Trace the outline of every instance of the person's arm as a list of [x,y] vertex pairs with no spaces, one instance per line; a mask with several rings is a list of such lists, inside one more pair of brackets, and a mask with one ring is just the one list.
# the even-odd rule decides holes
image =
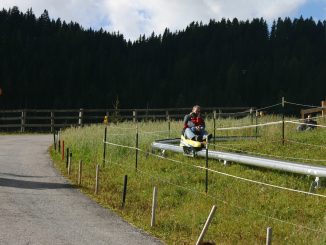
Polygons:
[[186,115],[185,116],[183,121],[184,127],[183,125],[183,129],[185,129],[189,127],[188,124],[189,119],[190,121],[190,115],[188,114]]

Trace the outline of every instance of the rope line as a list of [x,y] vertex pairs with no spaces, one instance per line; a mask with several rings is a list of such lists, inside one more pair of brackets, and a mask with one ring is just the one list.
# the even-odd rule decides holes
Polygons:
[[[151,134],[159,136],[161,136],[160,134],[166,133],[170,132],[167,130],[163,130],[165,131],[140,131],[137,133],[142,134]],[[128,136],[126,135],[130,136],[130,133],[118,134],[114,134],[108,133],[108,136]]]
[[217,131],[230,130],[241,129],[250,128],[254,128],[258,127],[267,126],[280,124],[283,122],[281,121],[277,121],[275,122],[271,122],[262,124],[252,125],[243,126],[237,127],[219,128],[216,128]]
[[211,144],[209,145],[218,146],[222,145],[225,146],[235,146],[248,145],[253,144],[251,145],[256,145],[264,143],[275,143],[280,142],[279,138],[278,140],[267,140],[263,141],[263,140],[258,139],[254,141],[249,141],[249,143],[245,141],[241,142],[233,143],[227,142],[229,141],[223,142],[220,144],[209,143]]
[[302,122],[304,123],[299,122],[289,121],[284,121],[287,123],[297,124],[302,125],[312,126],[315,127],[326,128],[326,126],[324,125],[312,124],[306,123]]
[[275,185],[267,183],[249,179],[233,175],[222,172],[208,168],[197,165],[194,165],[180,161],[156,155],[156,154],[151,153],[151,154],[159,157],[160,158],[175,162],[193,167],[205,170],[222,175],[233,178],[238,179],[249,182],[262,185],[271,187],[275,188],[289,191],[294,192],[315,196],[326,198],[326,195],[319,194],[313,193],[308,192],[294,189],[280,186]]
[[[249,109],[244,111],[238,112],[223,112],[219,113],[221,112],[216,113],[217,117],[219,114],[220,116],[227,115],[231,115],[246,114],[250,114],[251,109]],[[253,109],[252,111],[254,111]]]
[[298,190],[290,188],[275,185],[249,179],[221,172],[209,168],[198,166],[200,165],[195,165],[187,163],[173,159],[164,157],[159,155],[148,152],[139,148],[127,146],[116,144],[109,142],[105,142],[105,143],[116,146],[121,147],[127,148],[135,150],[139,150],[139,151],[156,157],[162,159],[181,164],[190,166],[196,168],[207,170],[214,173],[218,173],[218,174],[249,182],[258,184],[275,188],[294,192],[305,194],[312,196],[316,196],[326,198],[326,195],[317,194]]
[[[235,130],[240,129],[253,128],[267,126],[281,124],[284,122],[282,121],[274,121],[276,122],[271,122],[259,124],[254,125],[236,126],[232,127],[216,128],[216,131]],[[304,124],[306,125],[319,127],[326,128],[326,126],[324,125],[319,125],[297,122],[303,119],[297,119],[295,120],[288,120],[284,121],[285,123],[300,124]]]
[[[244,121],[243,123],[239,123],[234,126],[231,127],[240,127],[238,128],[243,127],[252,126],[254,125],[252,124],[248,125],[248,122],[243,120]],[[206,127],[206,130],[211,131],[215,130],[214,129],[213,126],[208,126],[210,127]],[[217,130],[220,128],[218,127],[214,128]],[[254,124],[255,128],[256,126],[256,124]]]
[[120,144],[118,144],[106,141],[103,141],[103,143],[114,146],[125,148],[136,150],[140,150],[140,149],[135,147],[122,145]]
[[270,106],[268,106],[261,108],[257,109],[256,111],[266,110],[267,109],[282,105],[282,103],[278,103]]
[[297,103],[292,102],[284,101],[285,103],[293,105],[307,107],[314,108],[325,109],[325,107],[316,106],[310,105],[308,105]]
[[[191,188],[188,188],[184,186],[173,183],[167,180],[155,175],[147,173],[147,172],[137,169],[137,173],[140,173],[150,178],[156,178],[158,181],[172,185],[188,191],[194,193],[202,195],[205,197],[208,197],[214,200],[216,200],[224,204],[238,209],[244,211],[269,219],[282,223],[303,229],[311,231],[318,233],[325,234],[325,232],[313,228],[287,221],[271,216],[259,213],[250,209],[247,209],[230,203],[224,200],[217,197],[217,196],[204,193]],[[123,167],[130,168],[128,169],[132,169],[134,168],[130,167],[111,161],[112,162],[105,161],[106,163],[110,163]]]
[[266,186],[288,191],[295,192],[308,195],[316,196],[324,198],[326,198],[326,195],[319,194],[313,193],[308,192],[294,189],[280,186],[275,185],[262,182],[248,179],[246,178],[241,177],[232,175],[225,173],[220,172],[216,170],[210,169],[205,168],[207,167],[198,166],[196,167],[205,170],[207,170],[211,172],[218,173],[218,174],[234,178],[242,180],[249,182],[258,184]]
[[[171,185],[185,189],[191,192],[193,192],[198,194],[205,195],[206,197],[206,193],[201,192],[191,188],[188,188],[184,186],[173,183],[167,180],[156,175],[151,174],[146,172],[139,169],[137,169],[137,173],[142,173],[142,174],[147,176],[151,178],[153,178],[153,177],[159,180],[159,181],[167,183]],[[128,166],[113,162],[112,159],[110,162],[106,160],[105,162],[107,163],[111,163],[117,165],[122,166],[126,168],[134,170],[134,167],[132,167]],[[223,202],[223,200],[218,198],[217,198],[218,200]]]

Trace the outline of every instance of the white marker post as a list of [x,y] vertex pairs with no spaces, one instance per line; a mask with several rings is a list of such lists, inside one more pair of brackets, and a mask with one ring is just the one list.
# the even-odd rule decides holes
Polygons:
[[99,178],[99,166],[97,163],[96,168],[96,173],[95,188],[95,193],[97,196],[98,192]]
[[196,243],[196,245],[199,245],[204,237],[214,215],[216,210],[216,206],[214,204],[209,215],[207,219],[203,229]]
[[272,228],[270,227],[267,228],[266,244],[267,245],[271,245],[272,241]]
[[71,162],[72,158],[72,154],[70,151],[68,158],[68,175],[70,175],[71,169]]
[[151,227],[155,226],[155,215],[156,211],[157,199],[157,190],[155,186],[154,185],[153,193],[152,208],[151,224]]
[[78,184],[80,187],[82,180],[81,182],[82,178],[82,160],[80,160],[79,163],[78,180]]

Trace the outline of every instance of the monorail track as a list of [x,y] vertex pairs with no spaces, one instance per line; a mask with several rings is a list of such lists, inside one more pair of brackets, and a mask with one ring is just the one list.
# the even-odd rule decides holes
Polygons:
[[[326,178],[326,166],[310,165],[296,162],[292,162],[280,160],[271,159],[259,157],[236,153],[232,153],[212,150],[208,150],[208,158],[226,161],[227,162],[234,162],[257,167],[277,170],[287,172],[312,176],[316,177],[317,181],[319,177]],[[183,153],[183,148],[179,145],[180,139],[176,138],[172,139],[167,139],[154,141],[152,144],[152,148],[154,149],[171,151],[179,153]],[[206,151],[207,150],[203,149],[197,152],[197,156],[206,157]]]

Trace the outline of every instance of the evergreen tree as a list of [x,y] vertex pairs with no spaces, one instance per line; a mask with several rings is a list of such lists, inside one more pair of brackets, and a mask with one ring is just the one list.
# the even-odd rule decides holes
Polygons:
[[115,100],[119,98],[121,108],[191,106],[195,103],[207,106],[262,106],[275,103],[281,96],[301,102],[315,104],[325,97],[326,85],[326,21],[315,21],[311,18],[307,19],[302,18],[294,19],[287,18],[275,20],[269,30],[266,22],[263,18],[243,21],[235,19],[210,20],[208,24],[192,22],[184,30],[173,33],[167,28],[162,35],[157,35],[153,32],[149,37],[142,35],[134,42],[126,41],[121,33],[109,33],[101,29],[97,31],[90,29],[86,30],[77,23],[51,19],[46,9],[38,19],[30,8],[26,13],[20,12],[17,6],[7,10],[3,8],[0,12],[0,86],[4,92],[1,98],[2,108],[98,108],[111,107]]

